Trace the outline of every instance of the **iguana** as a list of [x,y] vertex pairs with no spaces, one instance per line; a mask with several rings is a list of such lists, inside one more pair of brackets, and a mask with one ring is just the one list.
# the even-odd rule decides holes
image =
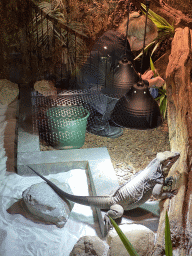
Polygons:
[[[164,173],[165,169],[169,170],[175,162],[176,162],[180,155],[179,153],[175,153],[168,151],[166,151],[162,153],[157,153],[156,158],[151,161],[145,169],[138,172],[128,181],[117,189],[114,194],[110,195],[102,196],[78,196],[69,194],[63,191],[50,181],[34,170],[29,166],[28,167],[39,176],[46,181],[49,186],[63,199],[67,199],[76,203],[82,204],[84,205],[97,207],[101,209],[109,209],[104,218],[106,225],[110,225],[109,216],[115,219],[121,217],[123,214],[124,210],[130,210],[138,207],[145,203],[152,195],[158,199],[163,199],[172,197],[175,194],[174,191],[163,192],[163,186],[165,186],[165,175]],[[167,181],[170,182],[170,179]]]

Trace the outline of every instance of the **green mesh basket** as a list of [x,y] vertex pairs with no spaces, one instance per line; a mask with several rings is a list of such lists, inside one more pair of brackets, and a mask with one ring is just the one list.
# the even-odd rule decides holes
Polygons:
[[85,139],[87,120],[89,116],[89,112],[87,110],[80,106],[59,106],[57,107],[53,107],[49,109],[46,113],[47,116],[48,128],[50,132],[49,135],[50,144],[52,144],[55,148],[62,149],[66,149],[79,148],[83,146]]

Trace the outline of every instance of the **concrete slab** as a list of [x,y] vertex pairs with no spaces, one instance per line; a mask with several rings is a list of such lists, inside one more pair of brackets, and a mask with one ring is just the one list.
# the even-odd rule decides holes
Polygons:
[[22,152],[35,152],[40,151],[39,140],[39,136],[37,130],[34,130],[32,116],[33,116],[32,109],[31,89],[25,85],[26,86],[21,86],[20,91],[19,111],[18,122],[18,137],[17,148],[17,152],[21,153]]

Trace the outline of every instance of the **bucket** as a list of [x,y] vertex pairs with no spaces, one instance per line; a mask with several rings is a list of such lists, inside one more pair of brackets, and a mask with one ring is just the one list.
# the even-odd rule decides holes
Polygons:
[[88,111],[81,106],[59,106],[57,107],[53,107],[49,109],[46,113],[49,132],[49,141],[52,146],[58,149],[69,149],[78,148],[82,147],[85,141],[85,136],[86,130],[87,120],[89,116],[90,115]]

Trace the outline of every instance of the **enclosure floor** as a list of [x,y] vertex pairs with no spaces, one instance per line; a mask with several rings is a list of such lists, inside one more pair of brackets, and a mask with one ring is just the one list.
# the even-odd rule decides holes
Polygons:
[[[146,167],[147,164],[155,157],[157,152],[162,152],[170,149],[168,130],[167,121],[164,121],[163,125],[159,127],[152,130],[142,130],[124,129],[123,135],[118,138],[108,138],[95,135],[87,132],[85,138],[85,142],[82,148],[86,148],[107,147],[111,158],[112,163],[118,177],[119,184],[122,184],[132,176],[136,172]],[[41,145],[40,146],[41,150],[54,150],[51,146],[46,145],[46,143],[41,141]]]
[[[168,130],[167,121],[164,121],[163,125],[159,127],[152,130],[140,130],[124,129],[123,135],[118,138],[113,139],[94,135],[86,132],[85,142],[82,148],[107,147],[111,158],[112,163],[118,177],[118,180],[120,184],[124,183],[127,180],[136,172],[140,170],[146,166],[155,156],[157,152],[161,152],[163,151],[170,150],[169,137]],[[7,160],[7,170],[15,172],[15,157],[14,152],[15,138],[16,116],[16,112],[18,104],[18,100],[17,99],[9,105],[7,110],[6,117],[7,124],[5,132],[4,146],[6,150]],[[45,142],[41,142],[40,145],[41,150],[55,150],[50,146],[46,145]]]

